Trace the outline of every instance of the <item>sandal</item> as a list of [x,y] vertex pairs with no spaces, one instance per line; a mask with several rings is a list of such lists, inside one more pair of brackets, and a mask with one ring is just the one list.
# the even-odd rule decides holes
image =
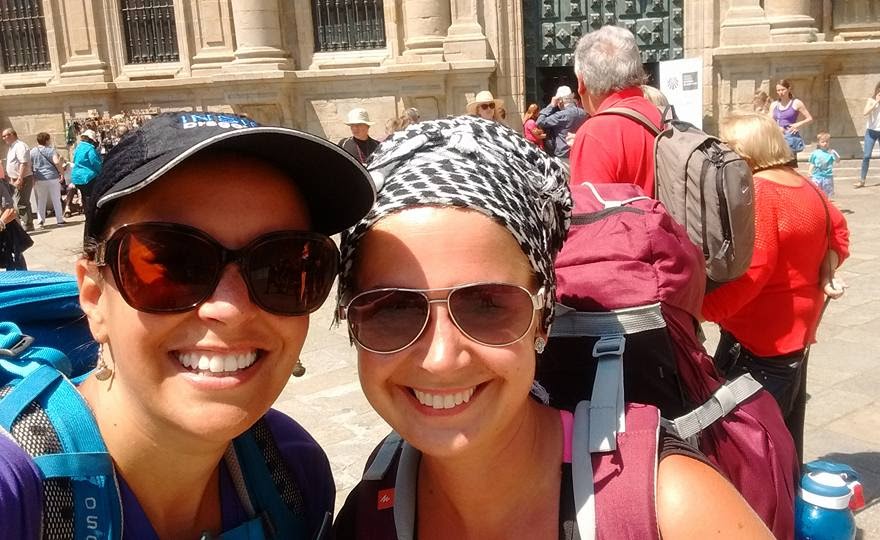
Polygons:
[[865,180],[861,180],[853,184],[853,187],[859,189],[857,188],[861,188],[865,187]]

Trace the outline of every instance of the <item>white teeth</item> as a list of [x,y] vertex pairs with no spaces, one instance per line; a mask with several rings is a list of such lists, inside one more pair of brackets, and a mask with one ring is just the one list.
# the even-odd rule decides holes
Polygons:
[[215,373],[228,373],[233,372],[247,368],[255,362],[257,354],[254,350],[253,352],[234,354],[223,354],[215,353],[211,354],[195,353],[178,353],[178,361],[185,367],[192,370]]
[[437,410],[451,409],[463,403],[468,403],[475,391],[476,387],[453,394],[432,394],[418,390],[413,389],[414,394],[421,404]]

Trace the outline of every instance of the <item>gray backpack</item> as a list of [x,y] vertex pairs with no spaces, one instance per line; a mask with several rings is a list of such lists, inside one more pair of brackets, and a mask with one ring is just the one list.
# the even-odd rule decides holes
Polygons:
[[655,135],[655,197],[662,202],[675,220],[685,227],[691,240],[701,247],[705,258],[709,290],[721,283],[733,280],[745,273],[751,263],[755,234],[754,195],[752,175],[749,167],[741,157],[716,137],[707,134],[689,123],[673,119],[664,122],[663,130],[659,129],[647,118],[633,109],[618,107],[605,110],[597,114],[610,114],[627,117],[643,126]]

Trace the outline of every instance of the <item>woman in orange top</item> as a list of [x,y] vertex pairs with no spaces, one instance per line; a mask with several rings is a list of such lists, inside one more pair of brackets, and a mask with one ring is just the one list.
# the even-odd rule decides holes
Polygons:
[[715,358],[719,370],[729,378],[748,371],[773,394],[780,406],[801,458],[805,401],[806,353],[815,336],[825,296],[838,297],[843,291],[833,279],[833,272],[848,255],[848,231],[845,218],[809,180],[787,165],[792,160],[792,153],[773,120],[763,115],[751,113],[729,117],[722,122],[721,135],[749,164],[754,174],[756,229],[754,252],[749,270],[739,278],[718,288],[705,297],[702,316],[719,324],[722,332]]

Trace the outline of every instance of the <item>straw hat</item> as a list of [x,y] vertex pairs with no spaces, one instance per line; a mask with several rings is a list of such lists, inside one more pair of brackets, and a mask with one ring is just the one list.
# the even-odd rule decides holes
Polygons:
[[349,111],[345,123],[347,125],[351,125],[364,124],[370,126],[374,125],[370,120],[369,114],[366,109],[362,108],[354,108]]
[[473,115],[477,115],[477,109],[480,104],[494,102],[495,104],[496,110],[504,106],[504,101],[500,99],[495,99],[492,93],[486,89],[477,93],[473,101],[468,103],[466,109],[468,114]]

